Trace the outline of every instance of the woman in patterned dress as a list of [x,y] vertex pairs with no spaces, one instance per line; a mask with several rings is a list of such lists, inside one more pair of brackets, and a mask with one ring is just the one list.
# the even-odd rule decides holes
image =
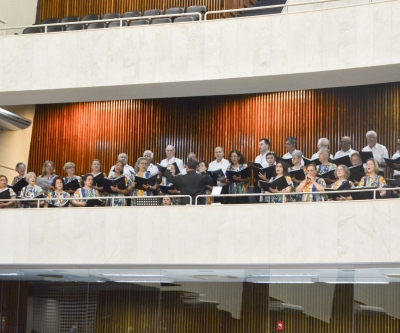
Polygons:
[[[321,163],[317,168],[317,174],[321,175],[336,169],[337,166],[329,161],[330,153],[329,149],[325,148],[321,148],[323,149],[320,149],[319,160]],[[326,184],[330,184],[335,182],[335,180],[328,178],[324,178],[324,180]]]
[[[358,187],[372,187],[383,188],[387,187],[386,182],[383,176],[379,175],[378,174],[379,170],[379,166],[377,161],[375,159],[371,158],[367,160],[366,165],[366,171],[367,175],[361,178]],[[383,190],[379,192],[379,193],[381,197],[385,197],[387,192]]]
[[[11,199],[16,199],[16,194],[13,190],[12,188],[7,187],[8,180],[6,176],[4,175],[0,175],[0,199],[5,198],[3,199],[8,199],[8,197]],[[16,202],[12,201],[7,202],[5,201],[0,201],[0,209],[11,208],[14,204]],[[8,194],[6,193],[9,192]]]
[[326,201],[326,196],[321,194],[315,194],[313,193],[323,192],[325,191],[326,185],[325,181],[321,178],[317,178],[317,169],[316,164],[312,163],[307,166],[306,170],[307,172],[305,180],[301,182],[297,188],[296,187],[296,192],[303,192],[302,199],[303,202],[311,202]]
[[42,179],[47,179],[50,185],[45,186],[42,186],[43,191],[46,196],[55,188],[51,186],[55,177],[58,177],[55,173],[54,164],[52,161],[48,160],[46,161],[45,161],[42,167],[42,174],[37,178]]
[[115,198],[111,199],[107,199],[107,206],[126,206],[126,199],[122,198],[119,198],[128,195],[129,193],[132,189],[132,180],[123,175],[124,163],[120,160],[118,160],[115,164],[114,169],[114,173],[112,176],[108,177],[108,179],[113,180],[115,180],[123,177],[124,179],[125,188],[121,189],[117,187],[111,186],[112,193],[107,194],[107,196],[111,196]]
[[[81,183],[81,177],[75,175],[76,166],[75,165],[73,162],[68,162],[66,163],[65,163],[63,168],[65,173],[67,173],[67,177],[64,177],[63,180],[64,184],[66,185],[76,179],[80,185]],[[75,193],[75,191],[73,190],[67,190],[67,192],[71,195]]]
[[[276,175],[272,177],[271,178],[269,182],[272,182],[278,179],[278,178],[285,177],[288,184],[288,186],[282,190],[280,191],[276,188],[270,188],[270,192],[266,191],[265,193],[288,193],[293,192],[294,185],[290,176],[289,177],[288,168],[288,164],[283,161],[277,161],[275,169]],[[290,201],[290,197],[288,195],[287,197],[282,195],[275,195],[271,196],[266,196],[265,198],[265,202],[268,203],[280,203],[288,201]]]
[[[29,184],[27,186],[21,189],[21,191],[20,198],[25,199],[40,197],[43,197],[44,194],[42,188],[38,185],[36,183],[36,174],[33,172],[29,172],[26,176],[26,180]],[[26,201],[21,201],[20,207],[25,208],[31,208],[37,207],[37,201],[30,202]],[[44,205],[44,201],[40,201],[40,206]]]
[[[233,176],[233,179],[238,182],[231,182],[226,178],[226,182],[229,186],[229,194],[243,194],[248,193],[248,188],[250,177],[243,179],[239,176]],[[227,171],[241,171],[249,166],[245,163],[245,159],[241,152],[237,150],[232,150],[229,155],[230,164],[227,169]],[[232,204],[243,204],[248,202],[248,198],[245,196],[238,197],[230,197],[228,201]]]
[[83,184],[84,186],[76,190],[72,197],[72,204],[77,207],[83,207],[87,206],[87,200],[83,200],[82,198],[88,198],[99,197],[100,196],[98,191],[97,190],[93,188],[93,178],[92,174],[87,174],[82,177]]
[[[350,176],[350,172],[349,168],[345,165],[340,165],[336,168],[335,173],[335,177],[338,179],[328,187],[332,189],[337,189],[343,185],[344,185],[349,182],[349,188],[353,188],[355,187],[353,183],[352,182],[348,180]],[[341,194],[335,199],[340,201],[347,200],[352,200],[352,199],[351,195],[347,195]]]
[[62,177],[58,176],[54,179],[53,184],[53,188],[54,186],[55,190],[48,194],[46,202],[44,206],[46,208],[50,207],[49,206],[49,205],[57,207],[69,207],[71,206],[69,202],[70,198],[70,194],[67,192],[63,190],[64,185],[64,181]]

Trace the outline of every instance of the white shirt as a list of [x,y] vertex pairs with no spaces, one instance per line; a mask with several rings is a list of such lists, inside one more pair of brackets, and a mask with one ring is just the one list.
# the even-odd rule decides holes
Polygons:
[[[395,159],[400,157],[400,150],[399,150],[395,152],[396,153],[390,158]],[[396,170],[393,170],[393,172],[394,176],[398,176],[400,175],[400,171]]]
[[346,151],[341,150],[337,152],[336,153],[334,156],[335,159],[346,156],[347,155],[349,156],[354,153],[356,153],[358,152],[350,148],[349,150],[345,152]]
[[[131,178],[132,174],[134,174],[135,173],[133,167],[127,164],[124,167],[123,171],[123,175],[129,178]],[[110,177],[114,176],[114,172],[113,170],[115,166],[113,166],[110,170],[108,177]]]
[[[292,158],[292,154],[289,152],[286,153],[286,154],[282,156],[282,159],[290,159]],[[301,160],[301,166],[304,166],[304,161],[302,157]]]
[[[319,157],[319,152],[318,152],[314,154],[313,154],[310,160],[318,159]],[[331,153],[330,155],[330,159],[333,159],[333,155]]]
[[[380,163],[384,162],[384,158],[389,158],[388,156],[388,152],[386,147],[380,144],[376,143],[377,144],[373,147],[367,146],[362,149],[362,151],[368,152],[366,151],[371,151],[375,160],[379,163]],[[385,171],[383,167],[379,167],[380,172],[381,171]]]
[[148,171],[149,171],[152,176],[158,173],[159,169],[158,171],[157,165],[156,167],[155,165],[151,163],[148,167],[147,170]]
[[262,165],[263,168],[265,168],[269,166],[267,161],[266,160],[266,154],[270,151],[268,151],[263,154],[261,154],[256,157],[254,162]]
[[165,159],[160,162],[160,165],[164,167],[166,167],[170,164],[176,163],[178,167],[180,172],[182,175],[186,174],[186,170],[185,168],[182,160],[178,158],[174,157],[170,158],[172,159]]
[[[215,171],[221,169],[224,173],[226,176],[226,170],[230,164],[228,160],[224,159],[223,159],[219,162],[217,162],[217,160],[214,161],[209,164],[209,166],[208,170],[211,171]],[[217,181],[217,186],[226,186],[229,184],[223,183],[222,183],[219,181]]]

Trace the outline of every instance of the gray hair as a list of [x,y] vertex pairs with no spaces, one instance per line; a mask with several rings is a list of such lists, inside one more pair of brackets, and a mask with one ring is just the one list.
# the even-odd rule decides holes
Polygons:
[[15,171],[18,171],[18,169],[21,165],[22,166],[26,169],[27,167],[25,163],[23,162],[18,162],[15,168]]
[[66,172],[68,168],[74,167],[75,169],[76,165],[72,162],[66,162],[63,167],[63,170]]
[[145,150],[143,153],[143,156],[148,153],[148,155],[149,153],[152,159],[154,156],[153,152],[149,150]]
[[366,134],[366,138],[367,138],[369,137],[367,136],[372,134],[376,139],[377,137],[378,136],[376,132],[371,130],[370,132],[369,130]]
[[335,177],[338,178],[337,173],[338,168],[341,167],[342,167],[345,172],[345,178],[348,179],[349,179],[350,175],[350,171],[348,167],[345,165],[341,165],[343,164],[339,165],[338,165],[334,172]]
[[317,147],[319,148],[319,147],[322,142],[323,141],[327,141],[328,146],[330,143],[328,139],[326,138],[320,138],[318,141]]
[[30,173],[26,174],[25,179],[28,183],[30,181],[28,180],[32,177],[33,177],[37,178],[36,174],[33,172],[28,172]]
[[135,165],[134,170],[136,172],[140,171],[139,170],[139,165],[142,160],[146,161],[147,163],[147,159],[144,157],[139,157]]
[[321,148],[320,150],[320,154],[323,153],[325,153],[329,159],[330,155],[330,150],[327,148]]
[[296,156],[301,159],[303,157],[303,153],[299,150],[294,150],[291,154],[293,155],[291,156]]

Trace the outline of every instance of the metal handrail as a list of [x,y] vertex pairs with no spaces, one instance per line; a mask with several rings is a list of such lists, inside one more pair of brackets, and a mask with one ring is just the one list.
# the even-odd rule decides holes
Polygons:
[[[205,13],[204,20],[207,20],[207,16],[213,14],[218,14],[235,12],[250,11],[266,9],[279,8],[285,8],[287,13],[287,8],[293,6],[297,6],[308,5],[325,3],[332,2],[343,1],[341,0],[323,0],[321,1],[314,1],[302,3],[288,3],[277,5],[264,6],[247,8],[232,9],[209,11]],[[358,6],[365,5],[365,3],[364,3],[359,4],[343,5],[346,7],[353,7]],[[383,1],[379,1],[379,3],[384,2],[389,2],[396,1],[398,0],[385,0]],[[370,0],[371,4],[373,0]]]
[[122,22],[125,21],[143,20],[147,19],[162,18],[178,17],[187,16],[193,16],[197,15],[200,22],[202,19],[202,14],[194,12],[195,13],[191,13],[169,14],[144,16],[124,18],[109,19],[105,19],[85,21],[66,22],[62,23],[42,24],[37,24],[33,25],[23,26],[8,27],[0,28],[0,31],[3,30],[22,29],[32,27],[44,27],[44,33],[47,33],[47,26],[64,26],[80,24],[100,23],[104,22],[104,23],[116,21],[120,21],[120,27],[122,27]]
[[[81,201],[95,199],[104,200],[113,199],[135,199],[158,198],[172,198],[170,199],[177,198],[189,198],[190,205],[192,205],[192,197],[189,195],[162,195],[158,196],[112,196],[90,197],[75,198],[73,197],[67,198],[61,199],[63,198],[49,198],[45,197],[41,198],[27,198],[5,199],[0,199],[0,202],[6,201],[7,202],[26,202],[37,201],[37,207],[35,208],[40,208],[40,203],[48,201],[67,200],[74,200]],[[112,203],[110,207],[114,207],[114,200],[111,200]],[[137,207],[136,205],[131,207]],[[81,208],[80,206],[75,208]],[[90,206],[86,208],[91,208]],[[132,206],[127,206],[130,207]],[[99,208],[101,207],[96,207]]]
[[[290,192],[268,193],[257,193],[235,194],[221,194],[217,195],[209,194],[204,194],[196,196],[195,201],[195,205],[198,205],[199,198],[214,197],[249,197],[258,196],[256,197],[263,196],[274,196],[281,195],[285,197],[287,196],[298,195],[308,194],[319,195],[326,195],[334,193],[334,194],[354,192],[373,192],[373,199],[369,200],[377,200],[376,195],[376,191],[392,191],[390,190],[400,191],[399,187],[394,188],[376,188],[372,189],[360,188],[348,190],[344,190],[331,192],[332,191],[310,192]],[[288,203],[286,200],[281,203]],[[337,200],[332,202],[338,202]],[[296,203],[302,203],[301,201]],[[323,202],[328,202],[327,200]]]

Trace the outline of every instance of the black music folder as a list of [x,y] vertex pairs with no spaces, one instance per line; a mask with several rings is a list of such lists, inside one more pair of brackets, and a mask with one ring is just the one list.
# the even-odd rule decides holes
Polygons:
[[78,180],[76,179],[72,180],[74,181],[69,182],[69,183],[64,185],[64,191],[72,190],[75,191],[79,188],[80,188],[80,185]]
[[134,182],[136,182],[135,188],[142,190],[146,190],[143,186],[143,185],[147,185],[154,186],[157,180],[158,175],[157,174],[149,178],[145,178],[137,176],[135,176],[135,178]]
[[102,187],[103,187],[104,174],[102,173],[100,173],[94,177],[93,178],[93,186]]
[[337,165],[347,165],[345,166],[350,167],[352,166],[350,156],[348,155],[344,156],[333,160],[333,161],[331,162]]
[[125,175],[113,180],[105,178],[103,180],[103,191],[107,193],[115,193],[111,190],[111,186],[116,187],[117,187],[122,190],[126,189],[125,178]]
[[241,182],[239,181],[235,180],[234,181],[233,176],[241,176],[242,179],[245,179],[250,177],[251,175],[251,169],[250,167],[246,167],[246,168],[240,171],[233,171],[227,170],[226,173],[228,179],[232,182]]
[[370,151],[361,151],[360,153],[362,161],[362,163],[366,163],[368,159],[373,158],[373,153]]
[[304,157],[303,156],[304,166],[310,165],[309,164],[313,163],[317,166],[321,164],[321,161],[320,163],[319,158],[311,160],[312,159],[308,159]]
[[396,178],[398,179],[386,179],[386,183],[389,185],[391,186],[389,187],[400,187],[400,178]]
[[331,171],[321,174],[316,175],[321,178],[326,178],[334,180],[336,179],[335,174],[334,176],[335,170],[331,170]]
[[295,177],[295,179],[301,181],[305,179],[305,173],[303,168],[300,169],[291,171],[289,171],[290,176],[293,178]]
[[160,191],[166,195],[172,194],[168,192],[170,191],[168,190],[174,190],[177,188],[173,185],[170,186],[160,185]]
[[[284,158],[286,159],[282,158],[281,157],[281,161],[283,161],[287,163],[288,164],[290,165],[288,166],[294,166],[294,165],[291,158]],[[277,161],[278,163],[278,160]]]
[[212,178],[213,182],[212,186],[217,186],[217,181],[222,178],[225,178],[225,175],[221,168],[217,170],[213,171],[207,171],[207,172],[210,176]]
[[[158,169],[161,173],[163,176],[165,172],[167,168],[168,167],[165,167],[157,163],[156,165]],[[176,162],[171,163],[175,166],[176,171],[176,175],[180,174],[180,171],[178,166]]]
[[[373,199],[374,193],[371,191],[361,191],[359,192],[354,192],[350,193],[354,201],[355,200],[360,200]],[[349,191],[362,190],[376,189],[376,187],[357,187],[349,189]],[[376,198],[380,198],[380,195],[378,190],[376,193]]]
[[39,195],[33,198],[22,197],[20,196],[16,198],[21,199],[23,200],[22,203],[24,204],[33,203],[37,203],[37,201],[31,200],[25,200],[26,199],[37,199],[44,198],[44,195]]
[[342,191],[347,190],[351,188],[350,182],[348,181],[347,181],[338,188],[336,189],[329,188],[325,188],[326,193],[327,192],[331,192],[332,193],[328,193],[328,198],[335,200],[336,200],[336,198],[340,196],[347,197],[351,194],[349,193],[335,193],[335,191]]
[[255,163],[253,163],[251,167],[252,167],[254,176],[256,180],[260,180],[259,176],[257,175],[260,173],[264,174],[268,180],[269,179],[271,178],[276,174],[275,171],[275,166],[271,166],[269,167],[263,168],[261,164]]
[[12,188],[16,193],[22,190],[22,188],[26,187],[28,184],[28,182],[24,179],[26,178],[23,178],[21,179],[16,183],[12,186]]
[[396,164],[400,164],[400,156],[399,158],[393,159],[388,158],[384,158],[385,161],[388,167],[392,168],[391,169],[400,171],[400,168],[397,168],[393,165]]
[[352,181],[360,182],[361,178],[365,176],[365,172],[364,168],[362,164],[348,168],[350,169],[350,175],[349,179]]
[[90,199],[85,203],[87,203],[86,207],[93,207],[97,206],[99,207],[104,205],[104,202],[102,200],[98,199]]
[[[8,188],[7,187],[4,191],[0,192],[0,199],[3,200],[7,199],[11,199],[11,197],[10,192]],[[7,203],[10,201],[4,202],[6,201],[0,201],[3,203]]]
[[279,191],[283,190],[284,189],[290,185],[288,184],[285,176],[281,176],[283,177],[280,177],[271,182],[268,182],[260,180],[259,182],[261,187],[266,191],[270,192],[270,190],[271,188],[276,189]]

